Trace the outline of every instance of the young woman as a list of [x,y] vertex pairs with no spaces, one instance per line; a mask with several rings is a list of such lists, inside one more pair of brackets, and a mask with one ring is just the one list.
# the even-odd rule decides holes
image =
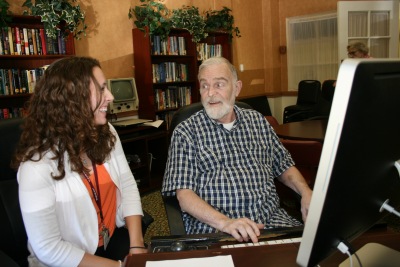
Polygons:
[[13,164],[18,170],[19,193],[21,209],[28,238],[28,248],[31,254],[28,258],[30,266],[123,266],[122,261],[128,253],[146,253],[141,226],[142,210],[139,192],[135,180],[124,155],[120,140],[114,128],[106,121],[107,105],[114,99],[107,86],[106,80],[97,59],[85,57],[71,57],[59,60],[50,65],[36,85],[34,93],[30,101],[28,112]]

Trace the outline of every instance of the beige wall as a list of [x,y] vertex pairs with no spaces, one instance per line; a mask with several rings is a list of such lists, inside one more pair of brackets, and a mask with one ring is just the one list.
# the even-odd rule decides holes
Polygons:
[[[242,37],[233,39],[233,63],[239,70],[239,65],[243,63],[244,71],[238,73],[244,85],[240,97],[265,94],[269,95],[270,103],[274,116],[281,120],[282,108],[296,100],[294,96],[282,97],[288,91],[287,84],[287,61],[286,54],[280,54],[279,47],[286,46],[286,18],[308,14],[336,10],[337,0],[301,0],[297,1],[289,0],[252,0],[248,1],[236,0],[164,0],[164,2],[169,9],[179,8],[183,5],[193,5],[199,7],[200,11],[211,9],[221,9],[224,5],[233,10],[236,25],[240,29]],[[139,0],[119,0],[115,1],[97,0],[78,0],[82,8],[86,11],[88,28],[87,37],[75,41],[76,55],[91,56],[100,60],[105,75],[109,78],[134,76],[134,71],[132,36],[131,31],[133,27],[133,21],[128,19],[128,11],[129,7],[141,4]],[[13,0],[9,1],[13,14],[22,14],[22,5],[25,0]]]

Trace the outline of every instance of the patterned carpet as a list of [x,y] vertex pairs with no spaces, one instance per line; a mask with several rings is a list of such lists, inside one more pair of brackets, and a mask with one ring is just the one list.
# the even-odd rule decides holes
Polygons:
[[154,222],[149,226],[146,232],[144,239],[145,239],[145,243],[149,244],[150,240],[152,236],[165,236],[170,235],[170,233],[166,215],[160,191],[154,191],[156,192],[149,193],[142,196],[142,205],[143,209],[147,212],[154,218]]
[[[145,237],[145,241],[148,245],[152,236],[165,236],[170,234],[163,202],[160,191],[155,191],[142,196],[142,203],[143,209],[147,212],[154,218],[154,222],[150,225],[146,232]],[[396,231],[400,231],[400,218],[395,215],[391,214],[385,218],[385,222],[387,223],[388,227]],[[292,216],[296,218],[301,220],[301,215],[298,210],[297,206],[290,202],[285,201],[283,206],[288,212]]]

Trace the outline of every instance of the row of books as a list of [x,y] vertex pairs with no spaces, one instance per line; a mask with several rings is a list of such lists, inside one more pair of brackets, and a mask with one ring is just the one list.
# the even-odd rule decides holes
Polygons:
[[7,119],[15,118],[24,117],[26,113],[26,110],[23,108],[19,107],[16,107],[12,108],[0,108],[0,120]]
[[172,108],[176,108],[184,106],[191,104],[191,87],[185,86],[186,87],[170,86],[166,89],[156,89],[154,90],[155,100],[155,106],[156,106],[158,110],[162,110]]
[[19,69],[0,69],[0,95],[9,95],[29,93],[33,93],[36,83],[43,74],[47,66],[29,70]]
[[156,64],[152,64],[153,83],[173,82],[186,81],[188,80],[188,67],[186,64],[182,64],[175,62],[162,62],[164,63]]
[[205,60],[209,58],[218,56],[222,56],[222,45],[218,44],[214,45],[209,45],[205,43],[198,43],[196,47],[197,49],[197,59],[200,60]]
[[150,38],[151,42],[151,47],[153,56],[154,55],[186,55],[186,47],[185,38],[181,36],[169,36],[166,40],[162,40],[160,36],[154,35],[153,34]]
[[56,38],[52,38],[48,37],[48,36],[43,28],[25,28],[16,26],[12,27],[7,26],[1,28],[0,39],[0,55],[46,55],[63,54],[67,54],[66,40],[64,39],[60,30],[58,31],[58,35]]

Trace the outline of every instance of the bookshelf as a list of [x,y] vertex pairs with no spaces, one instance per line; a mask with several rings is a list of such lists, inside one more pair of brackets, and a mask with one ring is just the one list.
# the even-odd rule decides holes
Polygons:
[[182,106],[200,101],[199,88],[197,79],[198,67],[202,60],[212,55],[216,52],[230,60],[232,59],[231,45],[228,33],[218,32],[209,33],[208,37],[197,44],[193,42],[190,34],[187,30],[179,29],[172,29],[167,41],[163,42],[156,36],[150,36],[136,28],[132,30],[134,53],[135,77],[139,99],[139,117],[152,120],[161,119],[166,121],[167,131],[173,113]]
[[[22,115],[25,103],[29,100],[34,84],[32,80],[32,76],[28,77],[29,71],[38,79],[42,70],[42,67],[50,64],[55,60],[75,54],[74,42],[72,34],[64,41],[57,40],[53,40],[51,44],[59,46],[58,52],[41,49],[42,41],[40,38],[40,29],[44,29],[40,17],[32,16],[16,15],[12,17],[12,21],[8,24],[7,31],[0,29],[1,52],[0,55],[0,77],[1,81],[0,88],[0,120],[20,116]],[[32,37],[32,42],[29,40],[27,49],[25,49],[25,42],[20,40],[21,50],[21,54],[16,53],[18,44],[14,43],[15,37],[15,29],[22,29],[22,35],[25,28],[31,39]],[[9,70],[16,70],[15,75],[10,77],[17,79],[19,86],[14,88],[9,87],[11,81],[15,86],[15,81],[10,80]],[[9,37],[9,30],[14,41],[10,42],[6,36]],[[10,49],[11,42],[14,49]],[[4,46],[7,41],[8,47]],[[9,79],[6,81],[5,74]],[[26,88],[23,90],[20,88]]]

